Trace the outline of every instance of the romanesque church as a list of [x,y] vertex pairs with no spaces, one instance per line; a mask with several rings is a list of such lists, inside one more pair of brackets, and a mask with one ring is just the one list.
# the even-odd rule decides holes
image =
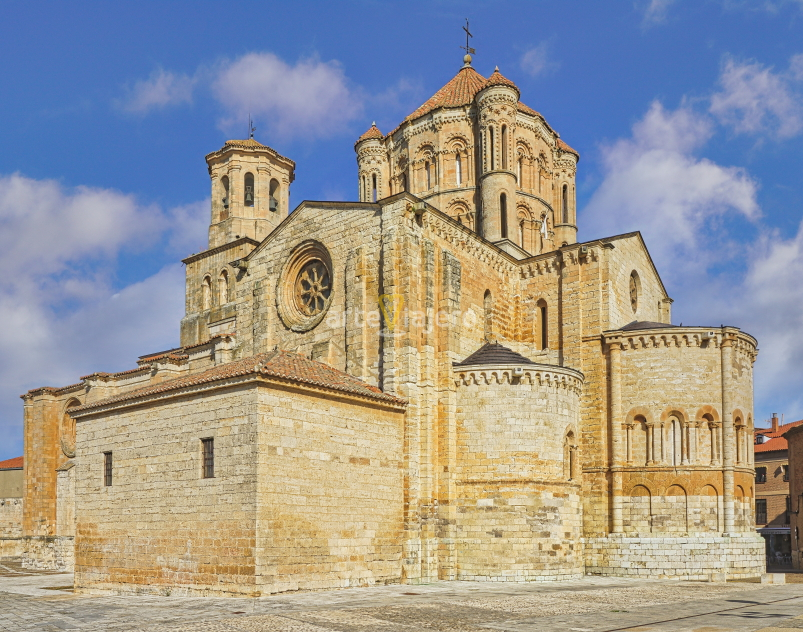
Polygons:
[[358,202],[288,202],[296,163],[253,139],[232,140],[205,157],[212,185],[208,250],[186,257],[186,307],[177,348],[143,354],[127,372],[89,374],[70,386],[37,388],[24,395],[25,433],[24,563],[75,570],[75,589],[251,595],[293,590],[446,580],[545,581],[596,575],[701,579],[758,577],[764,570],[764,546],[753,525],[754,467],[752,456],[754,338],[735,327],[672,326],[671,301],[639,232],[577,243],[576,174],[580,155],[522,97],[515,83],[497,71],[483,77],[467,55],[453,78],[390,132],[370,127],[355,143]]

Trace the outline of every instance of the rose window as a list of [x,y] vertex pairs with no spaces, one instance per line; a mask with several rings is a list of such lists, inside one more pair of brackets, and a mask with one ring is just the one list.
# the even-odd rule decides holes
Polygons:
[[313,260],[306,263],[300,271],[296,280],[295,293],[296,304],[299,310],[306,316],[314,316],[324,311],[332,289],[330,275],[326,266],[321,260]]

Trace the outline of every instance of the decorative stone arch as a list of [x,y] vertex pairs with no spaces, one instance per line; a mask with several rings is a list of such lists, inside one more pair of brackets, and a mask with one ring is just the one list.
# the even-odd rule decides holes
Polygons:
[[211,278],[211,274],[205,274],[202,280],[200,302],[201,310],[206,310],[211,308],[213,304],[212,283]]
[[59,437],[61,449],[65,457],[72,458],[76,457],[76,425],[75,421],[69,414],[70,409],[81,405],[80,400],[74,397],[68,400],[64,406],[59,428]]
[[532,235],[534,224],[533,213],[527,204],[523,202],[518,202],[516,210],[516,235],[520,246],[525,250],[529,252],[533,252],[535,248],[534,240]]
[[232,276],[225,267],[218,274],[217,288],[218,290],[218,301],[220,305],[224,305],[232,300]]
[[701,484],[689,501],[689,528],[691,532],[706,533],[715,533],[720,531],[721,495],[715,484],[711,482]]
[[649,482],[645,481],[634,481],[628,493],[623,499],[623,529],[625,533],[636,534],[649,534],[652,530],[652,493],[649,486]]
[[720,417],[718,411],[713,406],[707,405],[703,405],[696,411],[695,421],[700,423],[709,422],[720,423]]
[[445,146],[450,153],[459,152],[467,152],[468,148],[470,144],[465,136],[461,134],[451,134],[447,140]]

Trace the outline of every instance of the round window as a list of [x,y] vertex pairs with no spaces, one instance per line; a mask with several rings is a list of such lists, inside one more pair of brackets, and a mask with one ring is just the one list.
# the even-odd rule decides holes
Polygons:
[[280,275],[277,286],[277,302],[280,316],[285,325],[292,330],[300,332],[311,330],[322,320],[331,303],[334,285],[331,259],[329,253],[323,245],[313,240],[301,243],[292,251]]

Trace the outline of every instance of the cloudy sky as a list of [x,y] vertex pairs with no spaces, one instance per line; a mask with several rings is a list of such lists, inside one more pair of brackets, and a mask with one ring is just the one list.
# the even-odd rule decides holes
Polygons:
[[305,199],[357,199],[353,141],[375,120],[385,133],[455,74],[461,65],[464,18],[470,17],[476,69],[487,76],[496,66],[520,87],[523,101],[541,113],[582,156],[578,174],[581,239],[641,229],[674,301],[673,322],[706,325],[733,324],[758,337],[761,351],[756,367],[756,420],[784,412],[787,422],[803,415],[803,0],[648,0],[552,2],[378,2],[140,2],[4,3],[0,31],[0,267],[0,459],[22,454],[22,392],[37,386],[71,384],[87,372],[131,369],[138,355],[177,345],[183,306],[183,269],[178,260],[205,247],[209,182],[203,156],[230,138],[245,138],[249,112],[257,124],[256,138],[298,162],[291,207]]

